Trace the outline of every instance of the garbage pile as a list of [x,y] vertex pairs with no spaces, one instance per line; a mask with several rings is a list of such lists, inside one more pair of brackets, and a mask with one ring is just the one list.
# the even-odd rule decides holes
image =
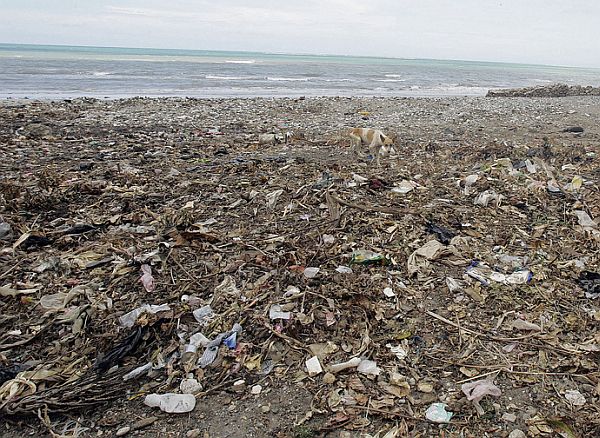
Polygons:
[[[574,143],[568,132],[558,139],[530,140],[510,145],[497,141],[475,143],[475,131],[449,144],[416,141],[397,148],[398,155],[382,162],[381,167],[349,155],[347,146],[316,137],[257,147],[258,127],[197,128],[154,121],[157,106],[185,115],[186,108],[210,107],[210,102],[179,100],[167,102],[134,99],[107,103],[83,100],[59,103],[34,103],[1,107],[0,136],[8,157],[0,163],[0,415],[6,418],[33,414],[48,424],[61,413],[87,414],[91,406],[101,411],[117,399],[153,415],[189,413],[220,390],[242,397],[259,394],[265,386],[278,381],[307,388],[315,396],[308,413],[296,426],[322,419],[322,430],[369,430],[380,420],[392,421],[391,436],[467,430],[475,436],[496,435],[522,429],[534,436],[599,432],[600,368],[600,306],[598,140]],[[144,122],[133,128],[111,123],[120,117]],[[121,435],[156,421],[155,417],[141,425],[119,429]]]

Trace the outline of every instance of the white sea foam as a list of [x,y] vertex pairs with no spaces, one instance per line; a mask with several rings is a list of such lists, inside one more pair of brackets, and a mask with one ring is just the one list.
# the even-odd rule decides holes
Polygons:
[[254,60],[226,60],[223,62],[227,63],[234,64],[254,64],[257,62]]
[[401,78],[402,76],[398,74],[385,74],[385,77],[390,78]]
[[266,79],[270,81],[277,81],[296,82],[307,82],[311,79],[309,78],[299,78],[281,77],[267,77]]
[[250,76],[236,76],[216,75],[205,75],[205,79],[218,80],[243,80],[252,79],[252,77]]
[[377,79],[374,81],[379,82],[406,82],[406,79]]

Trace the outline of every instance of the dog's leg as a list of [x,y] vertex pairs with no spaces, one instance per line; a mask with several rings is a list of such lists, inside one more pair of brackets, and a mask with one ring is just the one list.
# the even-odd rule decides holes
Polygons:
[[362,143],[362,141],[360,137],[354,134],[353,134],[348,135],[350,136],[352,146],[352,150],[355,155],[362,156],[361,152],[360,151],[360,147]]
[[369,146],[369,150],[372,157],[372,162],[375,162],[378,167],[380,166],[380,153],[382,146],[381,144],[374,139],[370,145]]

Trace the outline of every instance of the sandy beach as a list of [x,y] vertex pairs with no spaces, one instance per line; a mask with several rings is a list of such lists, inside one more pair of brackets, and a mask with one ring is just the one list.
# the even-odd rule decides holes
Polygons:
[[[396,427],[396,436],[548,436],[560,432],[589,437],[600,434],[600,279],[600,192],[600,96],[569,97],[188,99],[184,98],[103,100],[85,98],[55,101],[1,100],[0,107],[0,354],[2,436],[10,437],[80,431],[82,436],[104,436],[193,437],[359,437]],[[352,155],[344,128],[376,127],[395,138],[396,153],[376,167],[369,158]],[[197,407],[189,414],[168,414],[143,404],[147,393],[181,392],[180,382],[186,377],[198,380]],[[243,327],[232,346],[217,343],[216,358],[205,368],[184,365],[181,355],[192,334],[199,332],[211,341],[236,325]],[[168,311],[142,314],[129,328],[119,318],[144,305],[168,304]],[[289,144],[258,145],[258,133],[294,133]],[[438,424],[427,411],[442,402],[452,418]],[[358,357],[363,365],[332,374],[329,366]],[[125,381],[123,375],[149,362],[154,370]],[[212,317],[200,322],[191,312],[210,305]],[[481,403],[465,384],[483,381]],[[305,361],[316,357],[323,370],[310,372]],[[47,422],[36,420],[46,406],[51,417]],[[18,374],[24,379],[8,388]]]

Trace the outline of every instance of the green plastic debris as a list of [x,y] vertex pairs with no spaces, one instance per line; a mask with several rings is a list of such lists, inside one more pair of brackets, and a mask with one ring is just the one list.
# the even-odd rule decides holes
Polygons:
[[370,265],[376,264],[377,265],[386,265],[390,264],[390,260],[380,253],[375,252],[367,250],[357,250],[352,253],[352,257],[351,264]]

